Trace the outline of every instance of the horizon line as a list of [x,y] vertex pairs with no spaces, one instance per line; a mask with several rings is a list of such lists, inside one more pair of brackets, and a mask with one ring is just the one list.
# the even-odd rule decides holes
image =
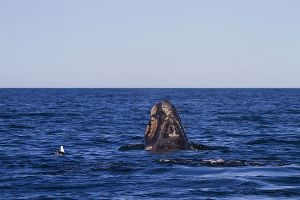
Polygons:
[[0,87],[0,89],[300,89],[300,87]]

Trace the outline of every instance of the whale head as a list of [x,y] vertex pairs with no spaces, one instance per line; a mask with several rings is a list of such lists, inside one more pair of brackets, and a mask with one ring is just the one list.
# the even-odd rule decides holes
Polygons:
[[187,150],[191,149],[191,145],[186,135],[179,116],[174,106],[168,101],[162,101],[152,107],[150,115],[150,119],[147,126],[145,133],[145,150],[157,152],[161,152],[179,150]]

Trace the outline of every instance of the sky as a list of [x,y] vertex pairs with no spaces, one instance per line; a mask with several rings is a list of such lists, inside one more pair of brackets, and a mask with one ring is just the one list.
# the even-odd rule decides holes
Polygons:
[[253,88],[300,87],[300,0],[149,0],[36,0],[0,0],[0,88],[33,88],[74,88],[122,88],[127,87],[136,88]]

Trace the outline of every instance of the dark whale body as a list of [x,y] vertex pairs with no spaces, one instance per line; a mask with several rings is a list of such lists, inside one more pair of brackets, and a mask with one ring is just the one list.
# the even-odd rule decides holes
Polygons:
[[219,149],[219,147],[214,147],[201,144],[197,144],[189,141],[187,136],[182,125],[181,120],[175,108],[169,101],[165,100],[157,104],[152,107],[149,121],[147,125],[144,137],[144,144],[130,144],[122,146],[118,149],[121,151],[136,150],[145,150],[155,152],[163,152],[181,150],[210,150]]
[[[119,148],[120,151],[137,150],[145,150],[159,153],[171,151],[184,150],[219,150],[223,152],[228,152],[230,148],[222,146],[209,146],[201,144],[197,144],[189,141],[187,136],[182,125],[180,118],[174,106],[168,101],[162,101],[152,107],[151,112],[150,119],[147,125],[144,137],[144,144],[130,144],[123,146]],[[224,167],[254,166],[262,166],[267,165],[263,162],[240,160],[209,159],[204,160],[202,159],[187,159],[183,158],[167,159],[162,158],[157,162],[161,163],[194,166],[201,166]],[[278,164],[281,166],[283,164]]]
[[179,150],[189,150],[194,149],[192,144],[190,143],[182,125],[181,120],[174,106],[168,101],[162,101],[152,107],[151,111],[151,115],[145,132],[144,141],[144,149],[150,151],[157,152],[161,152]]

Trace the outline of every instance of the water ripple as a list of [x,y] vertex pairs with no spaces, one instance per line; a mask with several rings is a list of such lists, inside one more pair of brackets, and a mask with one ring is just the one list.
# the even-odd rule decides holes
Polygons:
[[[300,195],[300,123],[299,119],[300,109],[300,89],[294,89],[126,89],[0,89],[0,131],[1,135],[0,146],[0,190],[2,199],[166,199],[171,198],[190,199],[299,199]],[[196,144],[202,144],[209,148],[201,148],[197,151],[187,151],[160,153],[145,152],[142,147],[143,136],[152,105],[163,99],[168,99],[176,106],[190,140]],[[64,146],[66,152],[64,156],[57,156],[54,152],[60,145]]]

